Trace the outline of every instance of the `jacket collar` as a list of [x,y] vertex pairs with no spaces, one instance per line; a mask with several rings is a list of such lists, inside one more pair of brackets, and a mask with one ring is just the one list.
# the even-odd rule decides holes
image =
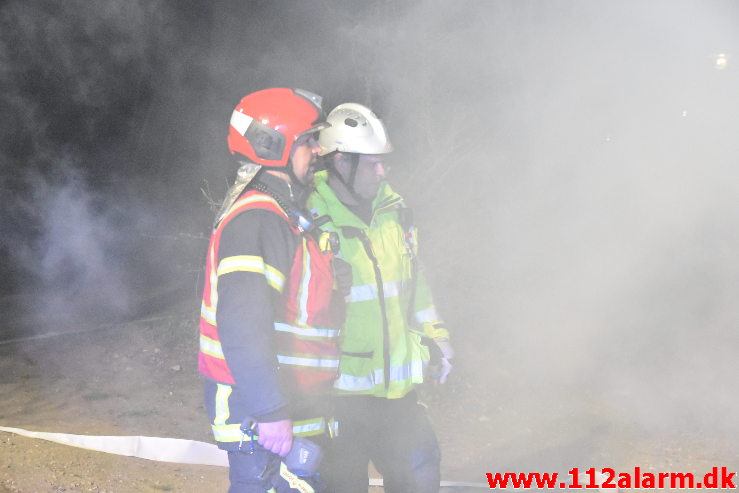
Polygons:
[[254,182],[258,182],[265,186],[275,195],[278,200],[293,207],[293,208],[297,208],[296,201],[290,185],[285,180],[270,174],[263,171],[255,177]]
[[[323,170],[314,174],[314,181],[316,189],[315,193],[322,199],[326,206],[327,210],[321,212],[326,212],[337,226],[352,226],[364,229],[368,226],[342,203],[328,183],[328,171]],[[402,197],[393,190],[387,182],[383,182],[380,187],[372,205],[373,216],[389,207],[402,203]]]

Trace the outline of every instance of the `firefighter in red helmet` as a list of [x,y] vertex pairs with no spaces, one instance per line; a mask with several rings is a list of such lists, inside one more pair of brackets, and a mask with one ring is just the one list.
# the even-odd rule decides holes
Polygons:
[[339,361],[335,349],[338,328],[331,325],[329,311],[331,299],[335,299],[331,270],[332,250],[320,246],[315,229],[302,211],[301,196],[311,182],[319,148],[316,141],[318,131],[328,126],[323,119],[320,96],[299,89],[271,88],[244,96],[231,115],[228,139],[229,150],[240,165],[235,184],[231,187],[216,220],[207,255],[200,322],[199,370],[205,377],[205,401],[216,443],[229,454],[231,492],[295,491],[288,485],[300,480],[316,485],[312,478],[293,478],[279,459],[290,451],[295,436],[315,437],[327,432],[324,417],[296,409],[297,399],[305,409],[312,400],[293,397],[317,395],[333,381]]

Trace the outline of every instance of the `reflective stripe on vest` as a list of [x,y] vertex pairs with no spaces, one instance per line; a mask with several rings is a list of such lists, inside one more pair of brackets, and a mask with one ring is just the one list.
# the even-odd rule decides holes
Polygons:
[[[227,424],[212,424],[211,428],[216,441],[226,443],[231,443],[243,441],[250,441],[249,436],[244,434],[240,428],[242,424]],[[299,436],[308,437],[321,435],[327,431],[326,420],[322,418],[316,418],[315,420],[297,421],[293,422],[293,436]],[[258,439],[258,435],[254,435],[254,439]]]
[[224,356],[220,342],[212,339],[202,334],[201,333],[199,346],[201,352],[206,354],[212,357],[220,359],[224,359]]
[[331,302],[333,294],[333,276],[331,264],[332,254],[322,253],[314,236],[304,235],[301,243],[297,250],[290,274],[290,282],[284,295],[286,309],[275,326],[280,372],[305,393],[317,394],[330,392],[336,375],[339,361],[338,338],[341,331],[325,328],[331,321]]
[[221,260],[217,269],[217,277],[234,272],[246,272],[259,273],[264,275],[268,283],[272,288],[281,293],[283,291],[285,283],[285,276],[278,270],[272,266],[265,263],[263,258],[259,256],[242,255],[229,257]]
[[[288,217],[273,198],[260,192],[250,191],[237,201],[214,231],[210,241],[205,287],[201,306],[199,368],[202,373],[216,381],[235,385],[218,337],[217,322],[217,284],[220,276],[236,272],[249,272],[264,275],[267,284],[283,295],[284,310],[277,313],[277,359],[282,372],[306,392],[316,393],[330,390],[338,365],[338,330],[319,328],[330,322],[330,308],[333,285],[331,255],[322,252],[313,236],[302,234],[290,223]],[[295,235],[301,235],[289,274],[289,281],[283,273],[266,263],[261,256],[253,255],[232,256],[220,260],[216,267],[218,248],[222,231],[226,224],[240,213],[253,208],[265,209],[277,213],[287,221]]]
[[339,336],[340,332],[339,330],[321,328],[303,327],[298,327],[279,322],[275,324],[275,330],[283,332],[289,332],[305,338],[334,338]]
[[[211,425],[215,439],[220,442],[237,442],[243,440],[248,441],[249,437],[244,435],[240,429],[242,423],[228,423],[230,416],[230,411],[228,402],[233,390],[230,385],[218,384],[215,397],[215,415],[213,423]],[[293,435],[298,436],[312,436],[319,435],[325,432],[327,428],[327,421],[323,418],[314,418],[306,420],[293,421]]]
[[296,321],[302,325],[308,324],[308,318],[309,310],[308,308],[309,288],[311,276],[311,256],[310,251],[307,247],[305,238],[304,237],[302,246],[303,250],[302,255],[302,265],[303,273],[299,287],[299,293],[297,299],[298,316]]
[[215,310],[204,302],[201,302],[201,318],[205,320],[208,324],[212,325],[216,325],[215,318]]

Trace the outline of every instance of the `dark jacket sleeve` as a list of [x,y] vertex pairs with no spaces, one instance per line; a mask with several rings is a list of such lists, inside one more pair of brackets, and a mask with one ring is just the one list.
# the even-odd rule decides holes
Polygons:
[[221,273],[219,268],[217,295],[218,300],[216,317],[220,341],[228,365],[236,383],[232,392],[241,393],[240,400],[248,403],[248,414],[260,421],[269,422],[287,418],[287,398],[280,386],[277,370],[274,330],[275,315],[281,307],[280,277],[284,282],[289,275],[297,242],[286,221],[272,212],[261,210],[249,210],[236,217],[224,227],[218,252],[219,264],[224,260],[233,261],[240,266]]

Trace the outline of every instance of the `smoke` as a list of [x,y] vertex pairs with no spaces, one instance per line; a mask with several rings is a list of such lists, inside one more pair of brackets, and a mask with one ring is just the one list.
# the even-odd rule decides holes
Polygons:
[[[165,242],[152,239],[182,230],[171,209],[179,209],[179,197],[171,187],[171,174],[187,149],[176,145],[162,146],[162,138],[180,129],[162,123],[177,118],[163,97],[170,90],[183,94],[189,82],[168,83],[181,74],[183,63],[162,64],[187,33],[173,30],[190,22],[188,15],[179,15],[161,2],[121,2],[109,0],[92,4],[85,2],[5,2],[0,9],[0,103],[4,117],[0,124],[3,207],[0,222],[0,252],[4,260],[2,291],[24,292],[23,308],[32,315],[39,330],[57,330],[65,326],[133,315],[141,311],[142,287],[172,282],[173,271],[159,260],[140,255],[141,251],[159,252]],[[24,325],[15,331],[32,330]],[[187,256],[188,245],[180,250]],[[160,197],[170,194],[168,202]]]
[[345,51],[322,50],[322,55],[345,67],[366,66],[366,85],[357,85],[351,97],[371,105],[387,120],[397,150],[392,159],[395,183],[415,209],[421,230],[425,263],[443,312],[462,350],[458,365],[479,391],[493,395],[480,411],[494,413],[497,405],[526,409],[536,430],[544,432],[555,422],[572,425],[598,407],[600,423],[653,432],[735,434],[738,402],[733,395],[739,314],[732,300],[737,296],[738,215],[735,204],[739,189],[735,164],[739,149],[732,135],[739,122],[736,66],[716,66],[719,53],[733,60],[739,41],[732,26],[739,13],[731,2],[571,2],[546,5],[534,2],[470,3],[464,9],[437,1],[402,5],[377,4],[371,11],[335,17],[335,45],[347,46]]
[[89,190],[81,174],[72,167],[69,161],[63,160],[55,164],[55,181],[36,174],[28,183],[30,193],[27,202],[16,203],[15,207],[22,209],[26,220],[37,228],[37,234],[25,248],[11,250],[11,259],[27,268],[24,273],[33,289],[33,296],[27,308],[33,312],[37,322],[56,329],[93,320],[102,313],[111,318],[127,313],[131,302],[126,287],[128,276],[122,261],[127,246],[120,236],[119,226],[114,223],[114,215],[99,195]]
[[[490,143],[474,150],[472,180],[484,182],[483,186],[447,178],[445,185],[456,186],[460,205],[433,218],[464,245],[467,255],[478,260],[475,267],[459,264],[454,275],[472,281],[474,288],[454,297],[453,314],[468,326],[486,327],[479,336],[492,347],[493,367],[506,367],[527,397],[513,396],[521,404],[533,404],[541,418],[558,412],[544,403],[564,404],[563,423],[574,419],[566,413],[574,407],[578,417],[594,401],[603,406],[603,422],[628,423],[636,429],[677,433],[736,433],[734,388],[737,311],[730,300],[737,295],[735,251],[739,218],[732,203],[739,194],[735,169],[737,150],[727,133],[737,125],[736,72],[717,71],[712,56],[738,44],[725,22],[732,10],[718,4],[699,6],[653,4],[631,11],[624,7],[578,5],[549,16],[531,11],[521,20],[531,33],[519,40],[525,62],[511,66],[521,77],[522,87],[499,96],[526,99],[512,107],[514,138],[502,142],[478,132],[479,141]],[[478,106],[493,109],[496,98],[476,100]],[[469,306],[475,306],[473,318],[456,307]],[[450,197],[437,202],[446,206],[456,200]],[[546,418],[537,426],[546,430]]]

